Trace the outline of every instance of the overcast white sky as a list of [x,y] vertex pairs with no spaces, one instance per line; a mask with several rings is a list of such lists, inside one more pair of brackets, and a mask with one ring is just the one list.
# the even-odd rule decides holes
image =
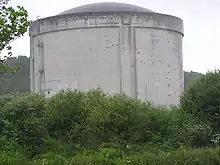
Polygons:
[[[114,2],[123,2],[138,5],[152,10],[160,13],[169,14],[182,18],[184,22],[185,35],[183,39],[183,48],[184,70],[189,71],[191,70],[205,73],[207,70],[211,70],[216,68],[220,69],[220,4],[220,0],[114,0]],[[100,2],[112,2],[113,0],[56,0],[11,0],[11,4],[14,6],[17,5],[22,5],[28,10],[30,19],[35,20],[37,16],[44,17],[51,16],[59,13],[68,9],[73,8],[77,6],[89,3]],[[17,56],[18,55],[24,55],[29,56],[29,38],[27,33],[24,37],[18,39],[12,44],[13,48],[13,54]]]

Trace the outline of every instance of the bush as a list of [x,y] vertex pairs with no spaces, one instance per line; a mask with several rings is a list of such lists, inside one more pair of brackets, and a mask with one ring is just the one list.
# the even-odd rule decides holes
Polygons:
[[16,153],[10,153],[4,152],[0,152],[0,165],[28,165],[28,162],[27,157],[26,159],[23,155]]
[[[183,162],[195,163],[197,157],[202,160],[204,156],[202,154],[206,153],[212,164],[216,162],[216,155],[220,155],[218,150],[205,149],[195,150],[191,148],[211,147],[212,143],[218,144],[219,140],[217,135],[214,139],[213,136],[215,133],[209,125],[195,118],[194,115],[178,107],[174,107],[167,109],[164,107],[154,107],[148,103],[133,99],[123,95],[116,94],[112,96],[106,94],[100,90],[93,90],[88,92],[82,92],[72,91],[62,92],[50,98],[35,94],[30,94],[18,95],[14,97],[7,96],[1,110],[0,123],[0,147],[2,158],[12,164],[8,159],[17,160],[15,163],[23,162],[24,165],[29,164],[39,165],[46,164],[51,165],[64,164],[104,164],[115,165],[158,164],[174,162],[180,165],[185,163]],[[11,157],[14,153],[15,157]]]
[[167,112],[161,109],[155,108],[147,103],[142,102],[138,100],[132,99],[124,95],[120,95],[108,96],[101,92],[96,92],[94,93],[89,93],[89,105],[90,113],[88,119],[87,133],[86,137],[90,140],[92,144],[98,144],[105,142],[116,142],[130,144],[134,143],[139,144],[151,141],[164,142],[170,133],[167,132],[168,126],[169,117]]
[[47,131],[45,128],[45,121],[46,119],[44,118],[46,109],[45,110],[46,101],[44,97],[39,95],[33,95],[29,94],[22,96],[18,97],[5,105],[5,109],[2,113],[2,117],[4,121],[4,125],[2,133],[2,135],[6,136],[6,137],[15,141],[19,144],[28,152],[32,155],[37,155],[35,154],[43,153],[45,150],[45,140],[47,137]]
[[181,165],[185,164],[190,165],[196,165],[194,164],[203,165],[215,165],[220,163],[219,157],[217,155],[215,151],[208,149],[199,149],[201,150],[185,151],[178,151],[171,153],[168,155],[162,158],[163,165],[168,165],[172,164]]
[[49,98],[48,105],[47,113],[48,123],[47,128],[49,133],[51,137],[62,141],[66,141],[66,143],[69,143],[80,144],[84,134],[87,121],[88,111],[86,94],[81,92],[73,91],[74,92],[69,91],[67,92],[62,92],[58,94],[50,99]]
[[218,70],[217,70],[213,72],[209,72],[204,76],[203,76],[192,84],[186,92],[184,92],[181,98],[181,106],[183,110],[190,113],[195,117],[199,118],[200,120],[210,124],[211,128],[215,131],[220,131],[220,79],[220,71]]
[[212,129],[206,124],[196,119],[190,114],[178,108],[174,108],[173,110],[169,111],[169,115],[168,116],[170,117],[169,122],[169,126],[168,130],[169,136],[167,140],[174,146],[172,147],[178,148],[184,145],[184,146],[193,147],[206,147],[212,145],[213,133]]
[[0,114],[4,109],[6,104],[14,99],[17,99],[15,98],[20,96],[19,93],[9,93],[11,94],[0,95],[0,112],[1,110]]

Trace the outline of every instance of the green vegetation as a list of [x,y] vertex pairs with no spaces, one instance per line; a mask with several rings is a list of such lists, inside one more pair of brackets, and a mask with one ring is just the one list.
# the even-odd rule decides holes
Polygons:
[[[7,62],[8,58],[10,58],[12,54],[11,49],[10,43],[16,39],[24,35],[24,33],[28,31],[27,30],[30,24],[30,22],[28,19],[28,14],[26,10],[21,6],[16,6],[18,7],[14,8],[8,3],[11,0],[0,0],[0,72],[3,73],[8,72],[12,73],[19,69],[17,66],[13,68],[10,67]],[[1,54],[3,50],[7,50],[6,51],[3,55]]]
[[203,76],[190,85],[188,90],[182,94],[180,107],[173,107],[169,108],[161,107],[154,107],[149,103],[132,99],[124,95],[117,95],[110,96],[99,90],[94,90],[87,92],[69,91],[60,93],[50,98],[46,98],[42,95],[34,94],[14,94],[2,95],[0,98],[0,164],[9,165],[105,165],[168,165],[172,164],[179,165],[220,165],[219,131],[218,112],[219,107],[218,100],[218,80],[220,77],[220,71],[215,71]]
[[190,71],[192,72],[184,72],[184,85],[185,91],[189,89],[190,85],[196,80],[199,78],[200,78],[204,75],[203,74],[196,72]]
[[181,105],[182,109],[184,109],[189,113],[201,120],[206,122],[216,131],[220,131],[220,101],[220,70],[216,70],[212,72],[208,72],[205,76],[203,76],[199,79],[193,83],[191,85],[188,90],[184,94],[182,98],[181,99]]
[[0,77],[0,94],[5,94],[13,92],[21,92],[21,93],[25,92],[29,92],[30,86],[30,78],[29,80],[30,71],[29,58],[25,56],[21,56],[17,57],[12,57],[7,60],[7,64],[8,64],[10,68],[14,68],[17,66],[21,67],[20,68],[17,72],[13,74],[9,73],[3,73]]
[[[124,95],[119,95],[109,96],[99,90],[94,90],[86,93],[84,92],[72,91],[62,92],[50,98],[46,98],[42,95],[28,93],[29,91],[29,58],[22,56],[17,58],[11,57],[11,51],[10,42],[24,34],[27,30],[30,23],[27,18],[28,15],[26,10],[20,6],[16,9],[8,6],[8,0],[0,0],[0,54],[4,48],[8,51],[8,55],[0,59],[0,72],[1,70],[0,82],[0,165],[172,165],[220,165],[220,124],[219,120],[220,116],[220,101],[220,71],[210,72],[204,75],[193,72],[189,73],[185,72],[185,91],[181,97],[181,103],[179,107],[173,107],[169,108],[161,107],[154,107],[149,103],[132,99]],[[18,66],[22,67],[19,71],[12,75]],[[17,93],[9,94],[11,92],[19,92]]]

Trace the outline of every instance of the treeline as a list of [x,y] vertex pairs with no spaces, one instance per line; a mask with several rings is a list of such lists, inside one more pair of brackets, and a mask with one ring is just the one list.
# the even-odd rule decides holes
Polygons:
[[8,62],[9,66],[14,67],[18,66],[21,68],[17,72],[13,74],[9,73],[2,73],[0,76],[0,94],[4,94],[14,92],[18,92],[18,91],[22,93],[25,92],[29,92],[30,90],[30,62],[28,57],[24,56],[20,56],[18,57],[13,57],[8,60]]
[[185,92],[189,87],[191,83],[192,85],[192,82],[199,78],[203,76],[203,74],[196,72],[192,72],[194,71],[188,72],[184,71],[184,88]]
[[168,165],[172,164],[179,165],[220,165],[220,120],[220,71],[217,71],[208,73],[192,83],[181,97],[181,102],[179,107],[154,107],[150,103],[132,99],[124,95],[117,95],[110,96],[99,90],[93,90],[89,92],[69,91],[60,93],[50,98],[46,98],[42,95],[34,94],[25,94],[3,95],[0,98],[0,165],[90,165]]
[[[29,62],[30,64],[29,58],[25,56],[19,56],[18,58],[14,57],[9,59],[9,65],[13,67],[18,66],[20,66],[21,69],[17,72],[12,75],[3,73],[5,74],[0,75],[0,94],[2,94],[19,91],[20,92],[29,92],[30,90],[30,67]],[[188,89],[189,85],[194,80],[202,76],[202,74],[195,72],[184,72],[184,76],[185,80],[184,83],[185,89]]]

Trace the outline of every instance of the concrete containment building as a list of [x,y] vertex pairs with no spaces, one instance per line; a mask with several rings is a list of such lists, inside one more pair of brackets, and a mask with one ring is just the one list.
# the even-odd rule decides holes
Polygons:
[[49,96],[56,94],[61,89],[76,89],[85,91],[99,87],[106,92],[113,93],[123,92],[132,97],[150,101],[158,105],[177,105],[179,102],[179,96],[183,90],[183,68],[182,51],[183,21],[177,17],[158,13],[141,7],[122,3],[95,3],[77,7],[66,11],[58,15],[46,18],[40,19],[32,23],[29,34],[31,50],[30,54],[31,76],[31,92],[44,93]]

